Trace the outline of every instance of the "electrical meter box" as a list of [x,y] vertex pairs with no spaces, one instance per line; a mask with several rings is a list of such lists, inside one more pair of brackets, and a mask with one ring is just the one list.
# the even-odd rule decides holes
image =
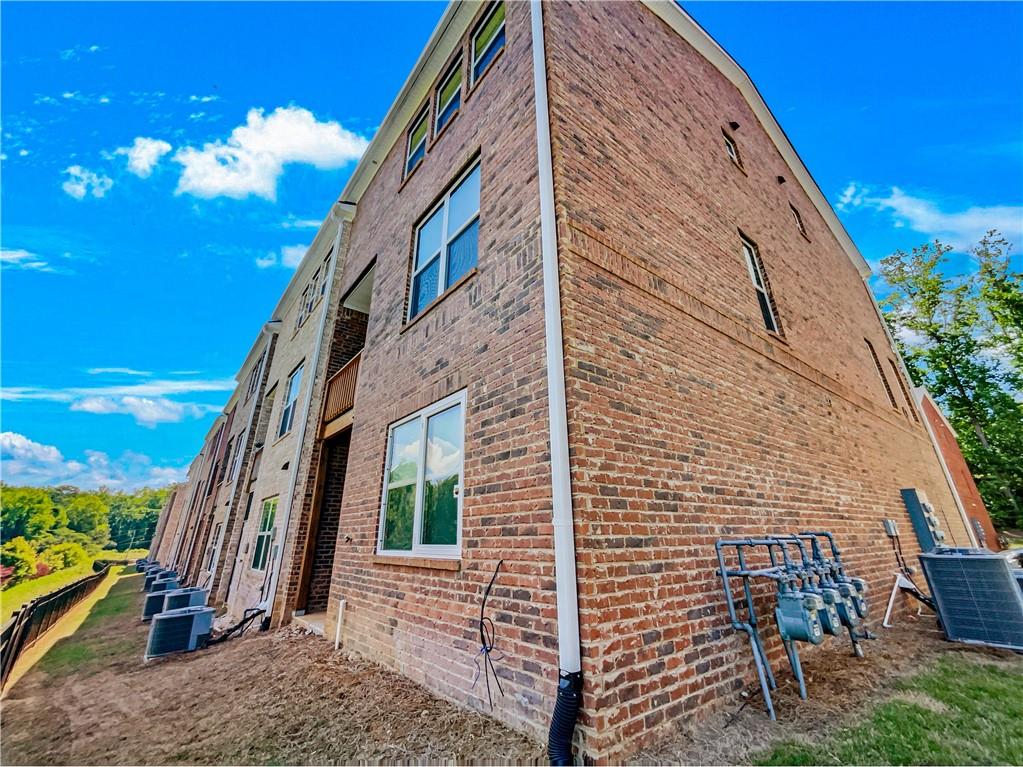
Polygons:
[[945,545],[945,535],[934,509],[922,491],[914,488],[907,488],[900,491],[922,552],[933,552],[937,547]]

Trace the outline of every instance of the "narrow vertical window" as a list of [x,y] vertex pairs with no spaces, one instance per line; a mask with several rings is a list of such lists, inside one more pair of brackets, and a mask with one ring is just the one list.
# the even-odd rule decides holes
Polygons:
[[755,289],[759,306],[766,329],[775,333],[780,333],[779,327],[775,313],[767,279],[756,245],[742,236],[741,241],[742,249],[749,273]]
[[463,456],[465,395],[461,392],[436,403],[392,426],[389,432],[381,513],[378,552],[383,553],[408,553],[452,558],[460,556],[460,523]]
[[472,38],[472,82],[475,83],[483,74],[505,44],[505,9],[503,1],[494,4],[490,11],[477,28]]
[[864,340],[872,359],[877,373],[882,382],[890,405],[893,409],[898,410],[898,406],[892,390],[882,367],[878,356],[873,345],[866,337]]
[[906,382],[898,365],[893,359],[889,358],[889,363],[896,381],[909,408],[909,411],[914,421],[919,422],[918,416]]
[[727,155],[736,166],[743,167],[737,146],[733,138],[727,133],[727,132],[722,131],[724,141]]
[[290,432],[292,428],[297,407],[297,400],[299,393],[301,383],[303,366],[299,365],[289,376],[284,405],[282,412],[278,436],[281,437]]
[[478,163],[460,179],[416,231],[409,315],[410,320],[419,314],[433,301],[465,274],[476,266],[478,254],[480,167]]
[[272,541],[278,501],[278,496],[264,500],[260,522],[255,541],[251,566],[252,570],[265,570]]
[[438,89],[437,94],[435,135],[439,133],[454,116],[460,107],[461,101],[462,63],[460,59],[454,63]]
[[790,210],[798,230],[805,238],[807,235],[806,229],[800,214],[797,208],[790,203]]
[[425,153],[428,128],[428,108],[424,110],[413,124],[408,133],[407,156],[405,171],[406,176],[412,172],[425,157]]

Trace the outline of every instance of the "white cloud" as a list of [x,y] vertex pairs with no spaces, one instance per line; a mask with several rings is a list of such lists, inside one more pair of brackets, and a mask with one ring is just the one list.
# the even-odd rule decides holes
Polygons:
[[22,157],[28,156],[30,153],[30,151],[26,149],[20,149],[18,153],[19,156]]
[[144,397],[160,397],[184,394],[232,391],[236,384],[233,378],[225,379],[184,379],[178,380],[160,379],[137,383],[87,387],[52,388],[28,386],[6,386],[0,389],[0,400],[15,401],[35,400],[42,401],[69,402],[86,397],[123,397],[127,396]]
[[93,172],[78,165],[74,165],[65,169],[63,173],[69,177],[62,185],[63,190],[69,195],[80,200],[90,194],[97,198],[103,198],[113,185],[113,180],[107,176]]
[[219,96],[215,95],[205,95],[201,96],[197,95],[190,95],[188,101],[194,103],[207,103],[215,101],[219,99]]
[[93,44],[94,45],[77,45],[69,49],[60,51],[60,59],[66,61],[72,61],[80,59],[83,53],[89,53],[94,54],[102,50],[101,46]]
[[86,372],[91,375],[113,374],[135,376],[142,376],[147,377],[152,375],[152,372],[139,370],[125,367],[95,367],[87,370]]
[[148,456],[128,450],[114,460],[106,453],[94,450],[84,450],[84,460],[67,460],[57,447],[36,442],[19,433],[3,431],[0,435],[0,460],[2,464],[4,481],[13,484],[43,485],[69,484],[85,489],[107,488],[129,490],[144,486],[158,487],[184,480],[188,467],[156,466]]
[[257,268],[264,269],[275,266],[278,262],[277,254],[271,251],[262,257],[256,257],[255,262]]
[[163,156],[171,151],[172,147],[167,141],[140,136],[135,138],[133,144],[128,147],[121,147],[115,150],[115,154],[127,156],[128,171],[141,178],[149,177],[155,167]]
[[43,257],[23,249],[2,249],[0,253],[0,267],[52,273],[58,271]]
[[872,194],[871,189],[856,182],[850,182],[840,195],[837,206],[841,210],[850,212],[861,208],[889,214],[896,229],[905,227],[941,240],[960,249],[970,248],[989,230],[996,229],[1012,241],[1020,242],[1023,237],[1023,206],[998,205],[994,206],[972,206],[956,211],[947,211],[935,200],[910,194],[898,187],[892,187],[887,194]]
[[250,109],[245,124],[235,128],[226,140],[207,143],[200,149],[188,147],[179,150],[173,158],[183,166],[176,192],[208,199],[223,196],[240,199],[253,195],[272,201],[276,200],[277,182],[288,163],[308,164],[320,169],[336,169],[360,157],[368,144],[366,139],[344,128],[337,121],[319,122],[310,110],[291,106],[278,108],[267,116],[262,109]]
[[293,215],[289,215],[280,225],[282,229],[319,229],[322,222],[318,219],[300,219]]
[[188,402],[178,402],[162,397],[154,398],[131,396],[115,397],[95,396],[82,398],[71,403],[69,410],[103,415],[112,414],[131,415],[139,425],[152,428],[161,423],[177,423],[189,418],[200,418],[210,413],[220,412],[221,407]]
[[281,262],[283,266],[290,268],[295,268],[300,264],[308,249],[308,246],[302,245],[292,245],[290,246],[285,246],[281,248]]

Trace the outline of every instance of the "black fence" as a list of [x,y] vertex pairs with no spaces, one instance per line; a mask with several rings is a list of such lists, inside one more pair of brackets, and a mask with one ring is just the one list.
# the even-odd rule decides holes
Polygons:
[[0,690],[4,686],[14,665],[21,653],[31,647],[55,622],[94,590],[110,571],[111,563],[107,562],[99,571],[48,594],[37,598],[26,604],[10,618],[0,634]]

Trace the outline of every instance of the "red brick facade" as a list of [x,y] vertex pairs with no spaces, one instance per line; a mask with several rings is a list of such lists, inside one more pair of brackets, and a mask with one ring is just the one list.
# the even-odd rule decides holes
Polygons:
[[[753,671],[745,640],[730,630],[713,559],[716,537],[822,528],[835,532],[853,569],[880,594],[894,566],[881,519],[906,520],[898,490],[917,486],[935,503],[952,543],[969,545],[969,537],[860,271],[745,96],[724,74],[645,4],[545,3],[544,13],[583,667],[586,687],[578,740],[588,760],[620,761],[706,706],[733,700]],[[406,111],[435,110],[434,87],[460,55],[464,82],[459,114],[428,142],[424,161],[405,179],[405,134],[373,157],[374,171],[358,192],[354,220],[344,225],[316,368],[307,354],[309,417],[298,462],[262,467],[258,451],[246,459],[245,482],[280,494],[281,576],[273,606],[274,624],[288,622],[295,610],[327,610],[326,635],[332,638],[343,599],[342,647],[384,663],[453,701],[489,711],[482,683],[473,686],[479,643],[477,622],[482,593],[499,561],[504,563],[487,607],[495,626],[503,695],[494,697],[494,717],[541,736],[553,710],[558,663],[542,262],[530,5],[508,2],[504,48],[476,84],[469,87],[470,21],[458,41],[432,53],[431,79],[412,90],[428,94]],[[461,391],[465,397],[460,560],[378,556],[377,548],[389,424]],[[481,174],[478,265],[415,320],[406,322],[415,228],[459,174],[478,159]],[[362,349],[350,432],[343,449],[323,448],[321,414],[326,379]],[[741,245],[743,237],[756,245],[780,333],[767,331]],[[339,306],[372,266],[373,282],[368,316]],[[244,503],[237,503],[227,539],[244,557],[258,508],[241,534]],[[241,608],[255,601],[263,575],[253,573],[241,597],[230,575],[217,576]],[[294,475],[294,502],[284,530],[287,481]],[[740,165],[728,158],[723,131],[739,150]]]

